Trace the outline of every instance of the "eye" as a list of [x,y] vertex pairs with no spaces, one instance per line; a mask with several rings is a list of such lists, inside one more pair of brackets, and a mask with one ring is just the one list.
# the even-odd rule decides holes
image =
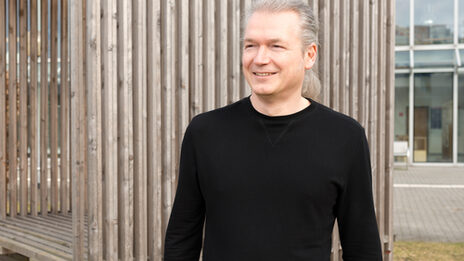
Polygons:
[[282,49],[285,48],[281,45],[275,44],[271,46],[274,48],[278,49]]
[[244,47],[246,49],[251,48],[255,46],[254,44],[245,44]]

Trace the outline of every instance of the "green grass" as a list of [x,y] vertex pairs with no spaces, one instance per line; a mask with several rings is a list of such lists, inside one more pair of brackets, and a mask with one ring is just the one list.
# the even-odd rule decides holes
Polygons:
[[464,243],[446,243],[424,242],[412,242],[398,241],[394,243],[394,260],[397,261],[460,261],[464,260]]

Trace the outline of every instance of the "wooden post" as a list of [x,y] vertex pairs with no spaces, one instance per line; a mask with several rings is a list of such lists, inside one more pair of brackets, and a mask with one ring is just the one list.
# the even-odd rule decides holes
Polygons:
[[54,214],[58,214],[58,156],[57,152],[58,146],[58,97],[57,74],[57,26],[58,0],[51,0],[51,6],[50,10],[51,14],[50,27],[51,43],[50,50],[51,54],[50,89],[50,93],[49,97],[50,101],[50,140],[51,162],[51,212]]
[[88,261],[103,261],[103,219],[102,168],[102,134],[101,87],[102,83],[101,76],[101,45],[100,0],[88,0],[86,7],[87,38],[86,47],[86,83],[88,94],[87,105],[88,119],[88,146],[87,150],[88,156],[88,174],[89,179],[88,186],[88,203]]
[[191,117],[198,114],[203,111],[202,105],[203,103],[203,99],[202,91],[204,87],[203,84],[203,24],[202,20],[203,16],[203,9],[202,5],[203,1],[199,0],[194,0],[190,2],[190,17],[194,17],[190,24],[190,72],[192,85],[190,94],[192,102],[190,112],[191,110]]
[[68,214],[70,209],[69,206],[70,198],[68,188],[69,166],[69,152],[68,154],[69,146],[69,97],[68,64],[68,0],[61,0],[61,73],[60,77],[61,93],[61,133],[60,174],[61,178],[60,187],[60,205],[61,213]]
[[7,157],[7,147],[6,124],[6,79],[5,75],[6,69],[6,46],[6,37],[5,33],[6,17],[5,7],[6,3],[0,4],[0,88],[0,126],[6,126],[0,129],[0,220],[5,219],[6,217],[7,192],[6,187],[7,186],[6,181],[7,175],[6,171]]
[[47,27],[48,21],[47,0],[41,0],[41,26],[40,49],[40,89],[41,94],[40,119],[40,166],[40,190],[41,198],[40,211],[42,216],[46,216],[48,213],[48,144],[48,73],[48,25]]
[[385,212],[385,233],[388,237],[385,243],[384,252],[385,250],[384,259],[386,261],[393,261],[393,161],[394,122],[395,86],[394,82],[395,72],[394,74],[395,66],[395,49],[395,1],[387,1],[386,14],[386,64],[386,77],[385,81],[386,85],[386,110],[385,114],[386,120],[386,128],[385,161]]
[[38,34],[37,1],[30,1],[30,36],[30,87],[29,91],[30,101],[30,120],[29,129],[30,163],[30,205],[31,207],[30,212],[32,216],[37,216],[38,212],[38,179],[37,175],[38,171],[38,150],[37,137],[39,132],[37,127],[38,125],[39,110],[38,103],[38,60]]
[[148,1],[147,6],[147,38],[148,42],[147,49],[147,86],[149,86],[147,93],[147,127],[148,131],[147,136],[147,180],[148,186],[147,190],[148,200],[148,228],[148,252],[150,260],[161,260],[164,238],[162,237],[163,233],[162,220],[162,177],[161,136],[161,53],[161,29],[159,21],[161,20],[160,5],[160,1]]
[[118,197],[119,215],[119,247],[120,251],[119,256],[121,260],[128,260],[133,258],[133,242],[134,237],[133,228],[134,224],[133,205],[134,152],[133,147],[133,104],[132,100],[133,80],[133,69],[132,64],[133,56],[132,31],[132,2],[121,0],[118,3],[118,49],[117,53],[118,59],[117,69],[118,85],[118,91],[117,95],[119,107],[117,107],[118,133],[119,137],[118,148],[118,179],[117,181],[119,189]]
[[72,188],[72,200],[73,242],[73,260],[84,260],[84,194],[84,185],[85,179],[84,158],[85,148],[80,145],[84,144],[85,138],[84,120],[85,104],[84,99],[85,95],[82,54],[84,53],[83,32],[82,22],[83,10],[81,1],[71,1],[70,10],[70,35],[73,35],[70,40],[71,66],[71,152]]
[[146,49],[147,45],[146,38],[146,9],[147,7],[145,1],[134,1],[132,10],[133,14],[132,33],[133,31],[133,86],[134,94],[133,98],[134,132],[133,138],[134,142],[134,244],[134,258],[137,260],[146,260],[148,255],[147,250],[147,185],[146,181],[147,175],[147,107],[147,71]]
[[109,0],[104,0],[102,3],[103,18],[102,25],[102,58],[103,72],[102,79],[104,88],[103,97],[102,115],[103,121],[103,149],[104,153],[103,158],[104,177],[105,181],[104,186],[104,197],[105,203],[104,207],[105,211],[104,222],[106,256],[104,258],[108,261],[118,261],[118,174],[117,165],[118,167],[117,156],[117,127],[118,125],[117,116],[117,52],[118,48],[117,43],[117,9],[116,2]]
[[17,31],[16,21],[17,1],[10,1],[9,4],[9,25],[9,87],[8,95],[9,111],[9,118],[8,141],[9,151],[8,155],[9,163],[10,210],[10,216],[14,218],[17,214],[17,141],[17,68],[17,53],[16,42],[17,36],[16,29]]
[[230,73],[228,81],[228,98],[227,103],[229,104],[239,99],[240,90],[239,85],[240,87],[241,67],[241,51],[240,46],[241,46],[240,23],[240,0],[233,0],[228,2],[229,6],[228,11],[229,22],[228,39],[228,44],[229,54],[228,61],[229,65],[228,65]]
[[20,170],[20,212],[21,216],[27,215],[28,211],[28,159],[28,145],[27,141],[28,125],[28,114],[27,110],[28,104],[28,91],[27,84],[28,80],[27,65],[28,61],[27,46],[27,0],[20,0],[19,20],[20,26],[19,25],[20,35],[19,39],[20,41],[20,80],[19,78],[20,86],[20,103],[19,107],[20,125],[20,142],[19,146]]

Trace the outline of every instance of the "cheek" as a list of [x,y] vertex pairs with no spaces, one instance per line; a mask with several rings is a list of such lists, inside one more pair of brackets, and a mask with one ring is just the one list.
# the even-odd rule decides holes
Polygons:
[[242,56],[242,66],[245,68],[249,67],[249,66],[251,63],[253,59],[253,56],[251,54],[247,53],[244,52]]

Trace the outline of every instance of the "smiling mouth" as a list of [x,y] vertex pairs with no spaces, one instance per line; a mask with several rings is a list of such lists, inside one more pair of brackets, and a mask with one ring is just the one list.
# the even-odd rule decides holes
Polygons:
[[259,76],[270,76],[276,74],[275,72],[253,72],[254,75]]

